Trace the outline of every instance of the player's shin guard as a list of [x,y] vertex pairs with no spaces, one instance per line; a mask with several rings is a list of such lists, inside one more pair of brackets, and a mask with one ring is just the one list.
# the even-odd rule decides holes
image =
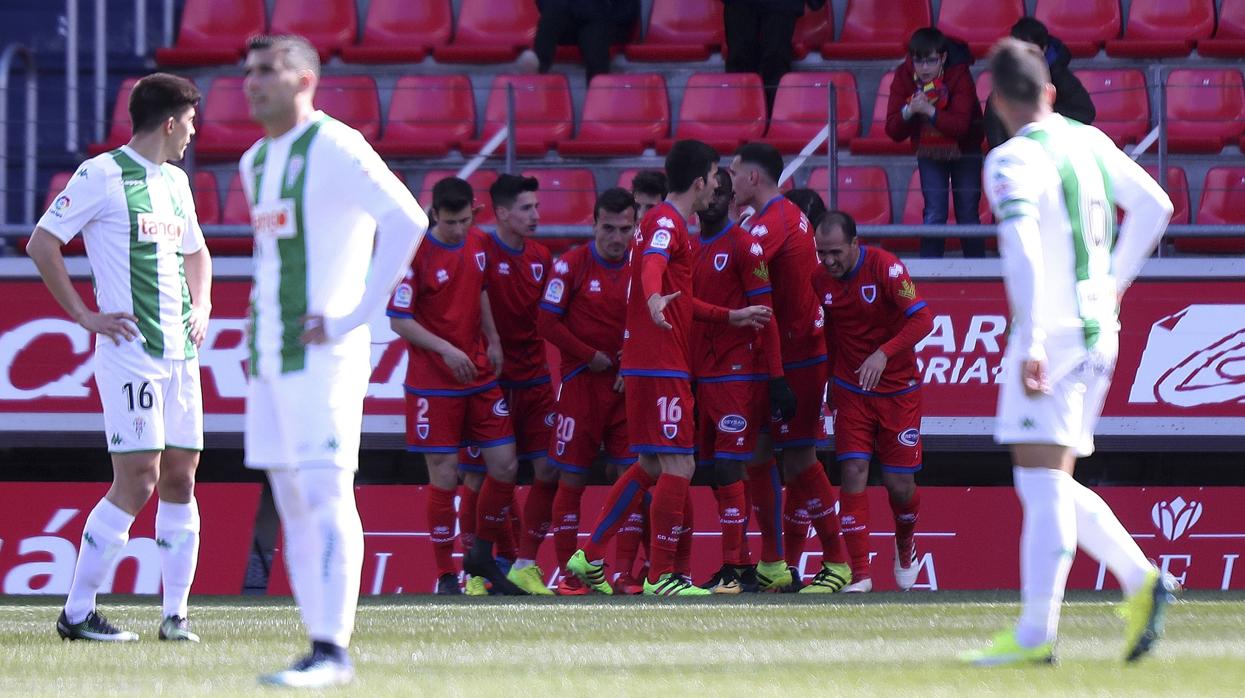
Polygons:
[[461,543],[461,547],[464,552],[471,549],[475,542],[476,536],[478,516],[477,515],[479,492],[466,485],[461,485],[458,489],[460,498],[458,515]]
[[663,575],[674,572],[675,562],[684,521],[684,510],[690,483],[690,479],[663,472],[652,492],[653,499],[650,514],[651,535],[649,548],[651,557],[648,577],[649,583],[657,584]]
[[914,488],[912,495],[907,502],[900,502],[892,495],[889,500],[895,523],[895,543],[902,559],[910,559],[914,543],[914,531],[918,520],[920,503],[920,490]]
[[840,498],[840,520],[843,539],[849,555],[853,580],[859,581],[866,578],[871,578],[869,563],[869,512],[867,491],[856,493],[850,493],[843,491]]
[[81,544],[72,582],[65,608],[66,617],[70,623],[81,623],[95,607],[97,591],[112,568],[113,563],[128,540],[128,531],[135,518],[103,498],[89,514],[83,530]]
[[749,467],[747,485],[753,511],[761,536],[762,543],[760,561],[765,562],[776,562],[785,559],[782,535],[782,483],[776,462],[771,458],[767,462]]
[[640,506],[645,492],[654,484],[652,479],[638,463],[629,468],[612,486],[593,527],[590,539],[584,550],[587,559],[593,562],[604,559],[607,544]]
[[553,501],[552,510],[554,546],[558,564],[565,570],[566,563],[578,548],[579,519],[581,502],[585,487],[570,485],[564,482],[559,484]]
[[549,531],[551,524],[553,502],[559,487],[557,480],[546,482],[536,478],[529,490],[523,509],[522,521],[524,525],[518,552],[518,559],[535,560],[540,546]]
[[193,496],[189,503],[177,503],[160,500],[158,504],[155,525],[156,541],[159,548],[162,575],[163,597],[163,617],[177,616],[184,619],[188,616],[187,601],[197,564],[200,536],[200,519],[197,504]]
[[690,577],[691,569],[691,559],[693,539],[694,517],[694,511],[690,485],[687,490],[684,503],[683,522],[680,530],[680,534],[675,558],[673,571],[685,577]]
[[805,548],[811,523],[808,512],[804,506],[804,498],[793,484],[788,484],[783,511],[783,534],[784,558],[788,565],[798,567]]
[[363,531],[354,496],[354,473],[334,467],[307,467],[300,470],[299,474],[312,516],[319,544],[314,563],[320,586],[320,605],[307,613],[309,634],[313,641],[328,642],[343,648],[348,646],[352,635],[359,593],[363,554]]
[[[477,539],[496,544],[503,543],[503,537],[511,537],[510,510],[513,500],[514,484],[500,481],[487,474],[480,491],[477,506],[477,524],[476,533]],[[499,554],[503,551],[499,545]]]
[[823,552],[823,561],[829,563],[841,563],[845,561],[841,543],[839,522],[834,510],[835,492],[821,463],[817,462],[813,464],[797,477],[791,488],[792,493],[804,498],[803,506],[819,539]]
[[454,491],[441,489],[431,485],[428,489],[427,513],[427,521],[437,569],[437,576],[457,573],[453,560],[454,534],[455,527]]
[[750,557],[747,553],[746,532],[748,520],[745,497],[746,488],[741,481],[718,487],[715,491],[718,505],[719,518],[722,535],[722,564],[738,566],[745,566],[749,564]]

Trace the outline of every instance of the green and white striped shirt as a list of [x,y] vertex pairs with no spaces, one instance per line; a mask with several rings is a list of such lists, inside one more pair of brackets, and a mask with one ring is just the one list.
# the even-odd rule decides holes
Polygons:
[[190,296],[185,276],[183,255],[196,253],[205,246],[187,176],[176,165],[151,163],[127,145],[85,161],[37,224],[65,243],[81,232],[93,275],[99,312],[130,312],[138,318],[138,328],[145,351],[152,356],[170,359],[193,359],[197,352],[189,337]]

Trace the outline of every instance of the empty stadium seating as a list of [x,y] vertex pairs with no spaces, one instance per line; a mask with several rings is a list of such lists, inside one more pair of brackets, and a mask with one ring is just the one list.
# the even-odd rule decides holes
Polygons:
[[1059,38],[1065,43],[1073,56],[1086,57],[1095,55],[1105,42],[1119,37],[1121,26],[1121,13],[1119,0],[1037,0],[1034,16],[1046,25],[1051,35]]
[[217,77],[213,81],[205,98],[201,113],[201,121],[196,138],[196,158],[207,161],[235,160],[263,135],[262,128],[251,119],[247,102],[244,96],[241,77]]
[[446,155],[451,149],[460,149],[464,142],[474,137],[476,116],[474,97],[469,79],[464,75],[437,76],[417,75],[404,75],[396,82],[392,95],[382,139],[374,144],[381,155],[392,157],[437,157]]
[[856,154],[907,154],[915,152],[909,140],[898,142],[894,141],[885,133],[885,124],[891,83],[895,74],[891,70],[883,76],[879,84],[875,99],[871,122],[865,136],[852,140],[850,144],[851,151]]
[[[498,172],[491,169],[478,169],[466,178],[473,188],[475,204],[478,208],[475,217],[475,224],[480,225],[488,225],[495,221],[488,190],[491,185],[497,178]],[[437,181],[447,177],[457,177],[457,170],[434,170],[425,173],[421,183],[420,192],[417,197],[418,202],[426,209],[432,206],[432,190]]]
[[705,59],[722,44],[724,39],[723,6],[720,0],[654,0],[643,42],[626,45],[624,52],[629,61],[696,61]]
[[1214,0],[1132,0],[1122,39],[1107,40],[1106,51],[1110,56],[1157,58],[1187,56],[1197,41],[1210,37],[1215,27],[1215,15]]
[[522,175],[534,177],[540,182],[539,199],[539,211],[541,223],[547,225],[591,225],[593,221],[593,208],[596,199],[597,191],[595,179],[591,171],[586,169],[535,169],[524,171]]
[[1007,36],[1011,27],[1024,13],[1022,0],[993,0],[989,2],[978,0],[942,0],[939,12],[937,27],[945,34],[967,42],[974,55],[978,57],[984,56],[999,38]]
[[[1197,222],[1201,224],[1245,224],[1245,167],[1214,167],[1207,172],[1197,212]],[[1229,237],[1207,237],[1183,239],[1177,238],[1174,242],[1176,249],[1183,252],[1202,253],[1245,253],[1245,236]]]
[[128,109],[129,95],[138,78],[127,78],[119,86],[114,103],[110,126],[104,142],[91,144],[87,148],[89,154],[93,156],[113,149],[129,141],[131,134],[131,122]]
[[370,143],[379,138],[381,122],[379,102],[375,80],[369,76],[361,75],[351,76],[323,76],[320,80],[316,93],[316,106],[327,114],[360,131]]
[[905,55],[908,38],[916,29],[931,25],[929,0],[891,0],[887,2],[878,2],[874,0],[848,0],[843,26],[837,41],[823,43],[821,51],[824,58],[832,59],[898,58]]
[[792,41],[794,56],[797,60],[802,60],[811,52],[818,51],[823,44],[833,40],[834,28],[834,21],[832,4],[828,2],[817,10],[811,10],[806,7],[804,13],[797,22]]
[[250,225],[249,207],[239,172],[234,172],[229,179],[229,184],[225,194],[224,205],[221,211],[221,223],[225,225]]
[[1171,152],[1194,153],[1217,153],[1228,143],[1236,143],[1245,127],[1245,84],[1238,69],[1177,69],[1170,72],[1167,81],[1167,107],[1168,147]]
[[[1168,166],[1165,188],[1173,204],[1173,214],[1170,220],[1170,225],[1186,225],[1190,223],[1190,204],[1187,177],[1185,171],[1177,166]],[[1156,165],[1148,165],[1143,168],[1157,180],[1158,176],[1158,169]]]
[[828,105],[827,86],[833,84],[836,89],[836,134],[838,143],[845,146],[858,134],[860,125],[859,100],[855,79],[851,71],[833,72],[791,72],[782,78],[776,92],[772,117],[764,140],[785,153],[796,153],[827,124]]
[[448,45],[453,24],[451,0],[423,0],[416,2],[405,0],[370,0],[361,38],[359,44],[341,47],[342,61],[357,63],[396,63],[421,61],[434,47]]
[[266,27],[265,0],[186,0],[182,13],[176,42],[172,47],[158,48],[155,53],[156,63],[165,66],[198,66],[236,63],[240,59],[247,37],[264,33]]
[[635,74],[604,74],[595,76],[586,95],[578,134],[574,139],[561,141],[557,146],[560,154],[574,156],[599,156],[637,155],[669,134],[670,111],[664,78],[659,74]]
[[856,167],[838,167],[837,178],[837,203],[832,203],[827,195],[829,180],[829,168],[821,167],[813,169],[805,186],[813,189],[822,195],[828,206],[850,213],[859,225],[887,225],[892,223],[892,210],[888,178],[883,168],[870,166]]
[[1093,124],[1109,136],[1120,146],[1137,143],[1146,135],[1150,128],[1150,107],[1145,75],[1140,70],[1124,69],[1120,70],[1077,70],[1076,74],[1090,95],[1096,109],[1096,116]]
[[303,0],[276,0],[273,10],[270,31],[274,34],[296,34],[305,37],[318,50],[322,62],[327,60],[344,46],[354,43],[358,29],[357,9],[355,0],[318,0],[314,3]]
[[509,88],[513,88],[514,96],[516,132],[512,135],[517,153],[527,156],[543,155],[559,142],[571,137],[573,126],[572,105],[568,82],[563,74],[539,75],[499,75],[493,81],[487,101],[480,140],[467,143],[465,147],[472,152],[476,151],[499,129],[507,123],[507,96]]
[[1209,57],[1223,57],[1236,58],[1245,56],[1245,0],[1222,0],[1219,6],[1215,33],[1211,38],[1199,40],[1197,47],[1198,55]]
[[443,62],[478,63],[504,62],[514,59],[521,50],[531,45],[534,38],[539,14],[534,0],[509,0],[503,3],[492,0],[461,0],[453,40],[448,44],[433,47],[433,54],[436,60]]
[[197,217],[200,225],[213,225],[220,222],[221,214],[220,196],[215,174],[204,170],[199,170],[193,175],[192,186]]
[[[760,77],[753,73],[721,74],[699,73],[690,77],[685,89],[673,140],[691,138],[705,141],[724,154],[732,153],[742,142],[759,139],[766,129],[766,115],[765,100]],[[664,139],[657,144],[660,153],[669,150],[672,140]]]

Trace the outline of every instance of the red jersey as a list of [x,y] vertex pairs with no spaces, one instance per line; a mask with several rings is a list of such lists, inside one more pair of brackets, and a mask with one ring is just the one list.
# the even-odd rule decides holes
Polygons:
[[546,275],[552,264],[551,254],[545,246],[532,240],[524,240],[522,249],[511,248],[501,241],[495,231],[484,236],[484,247],[488,261],[486,284],[494,322],[501,340],[504,355],[500,382],[503,388],[519,388],[548,382],[549,376],[544,343],[536,328],[537,307],[544,289]]
[[457,381],[439,354],[408,343],[407,388],[420,391],[437,390],[468,394],[494,381],[493,370],[487,358],[486,341],[482,333],[480,295],[484,287],[487,256],[483,246],[483,235],[471,230],[458,246],[447,246],[428,233],[418,249],[404,280],[397,286],[388,307],[387,314],[391,317],[412,318],[425,328],[471,357],[478,372],[477,380],[468,386]]
[[566,341],[554,342],[562,353],[561,376],[564,381],[585,368],[596,351],[605,352],[614,362],[622,348],[626,314],[627,286],[630,279],[630,266],[626,259],[611,263],[598,254],[593,241],[567,252],[556,262],[539,306],[542,311],[558,316],[566,329]]
[[[844,279],[836,278],[821,266],[815,277],[815,283],[828,317],[833,358],[832,377],[836,384],[858,393],[888,395],[903,393],[919,388],[921,377],[917,370],[914,344],[890,352],[883,346],[898,336],[910,317],[926,308],[926,302],[920,298],[904,264],[894,255],[879,248],[861,245],[857,263]],[[868,356],[880,348],[888,355],[888,361],[877,386],[870,392],[861,390],[855,372]]]
[[[728,221],[725,229],[712,237],[693,237],[693,287],[696,299],[728,309],[737,309],[750,305],[755,297],[772,292],[770,278],[763,261],[763,249],[736,223]],[[755,330],[697,320],[693,322],[691,354],[693,371],[697,378],[729,378],[737,380],[762,380],[770,377],[761,347],[762,335]]]
[[[692,290],[692,252],[686,221],[673,205],[663,202],[648,212],[639,225],[633,239],[630,252],[631,270],[627,306],[622,371],[624,375],[690,378],[689,334],[692,326],[693,305]],[[664,258],[666,265],[662,278],[661,294],[666,295],[679,291],[681,295],[669,303],[664,312],[665,318],[672,328],[668,330],[653,323],[643,286],[642,276],[646,258],[656,255]]]
[[764,251],[764,261],[772,278],[774,310],[782,345],[783,366],[803,365],[825,357],[826,351],[823,334],[824,318],[814,287],[810,281],[819,265],[810,224],[798,206],[780,195],[771,200],[747,221],[747,228],[753,241],[760,243]]

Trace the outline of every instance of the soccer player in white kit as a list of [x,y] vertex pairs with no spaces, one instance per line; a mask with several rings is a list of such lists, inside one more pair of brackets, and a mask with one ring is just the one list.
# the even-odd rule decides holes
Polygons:
[[[139,80],[128,98],[133,134],[127,145],[85,161],[38,223],[26,248],[50,291],[67,313],[96,337],[94,367],[114,476],[110,489],[87,517],[72,584],[56,629],[64,640],[137,641],[138,634],[113,627],[95,608],[96,595],[128,540],[130,526],[155,489],[159,495],[155,532],[160,554],[163,589],[163,619],[157,635],[162,640],[199,641],[187,623],[187,600],[197,561],[200,521],[194,494],[195,473],[203,445],[202,408],[197,350],[205,336],[210,310],[211,262],[197,219],[186,173],[168,161],[180,160],[195,130],[193,122],[201,94],[189,80],[159,72]],[[81,232],[94,279],[97,312],[90,309],[72,286],[60,247]]]
[[[1144,555],[1102,498],[1073,479],[1075,460],[1093,453],[1093,434],[1109,386],[1118,350],[1118,303],[1157,244],[1172,213],[1172,203],[1159,186],[1100,131],[1052,112],[1055,91],[1041,53],[1025,43],[1007,38],[997,45],[991,58],[995,108],[1012,138],[988,154],[984,182],[997,221],[1003,273],[1012,319],[994,434],[997,442],[1010,445],[1015,485],[1023,510],[1020,554],[1022,609],[1018,625],[997,635],[990,647],[964,654],[963,660],[980,665],[1051,663],[1067,576],[1077,546],[1110,569],[1126,594],[1119,613],[1126,621],[1124,657],[1130,663],[1148,652],[1160,633],[1164,609],[1173,595],[1168,582]],[[1116,238],[1116,204],[1126,213]]]
[[368,317],[381,310],[408,266],[428,224],[425,213],[360,133],[312,107],[321,65],[314,47],[299,36],[260,36],[249,41],[244,88],[252,116],[268,134],[242,155],[241,178],[250,203],[255,240],[255,274],[251,295],[249,380],[245,422],[246,465],[266,470],[284,534],[284,552],[291,584],[312,644],[311,652],[287,669],[260,678],[266,683],[294,687],[317,688],[350,682],[354,675],[347,651],[354,624],[363,555],[363,532],[352,489],[358,462],[363,401],[371,372]]

